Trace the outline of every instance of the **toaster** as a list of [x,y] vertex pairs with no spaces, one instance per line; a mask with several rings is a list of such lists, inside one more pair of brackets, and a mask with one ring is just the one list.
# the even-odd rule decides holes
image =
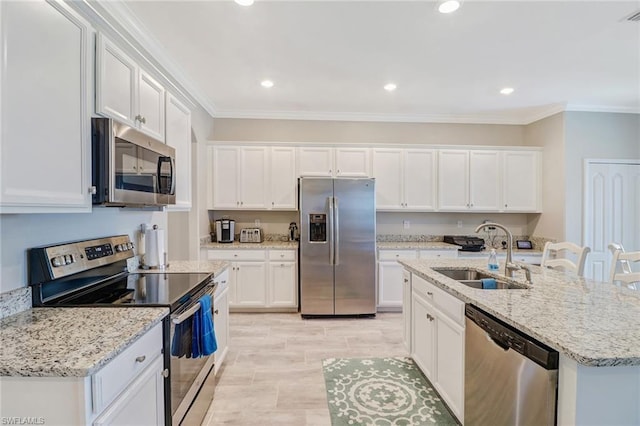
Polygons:
[[262,243],[262,230],[259,228],[245,228],[240,231],[240,243]]

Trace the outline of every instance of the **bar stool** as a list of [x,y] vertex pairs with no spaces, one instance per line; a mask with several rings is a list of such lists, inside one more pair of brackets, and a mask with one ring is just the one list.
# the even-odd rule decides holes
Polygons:
[[[623,253],[625,253],[624,247],[622,245],[618,243],[613,242],[608,245],[609,250],[612,252],[612,256],[613,254],[614,256],[617,249]],[[621,260],[618,262],[620,266],[623,273],[631,273],[632,271],[630,264],[627,260]],[[616,261],[611,264],[616,267],[617,267]]]
[[[631,262],[640,262],[640,251],[634,252],[623,252],[617,249],[614,253],[610,271],[610,282],[618,281],[627,285],[628,287],[636,289],[640,283],[640,272],[633,272],[630,266]],[[618,262],[626,262],[628,263],[629,268],[629,272],[616,272]]]
[[[541,263],[541,266],[554,269],[559,268],[573,272],[582,278],[584,271],[586,256],[590,251],[590,247],[582,247],[570,242],[563,242],[555,243],[547,242],[544,247]],[[576,261],[574,263],[571,259],[557,257],[559,251],[562,251],[570,253],[576,257]],[[551,252],[555,253],[553,256]]]

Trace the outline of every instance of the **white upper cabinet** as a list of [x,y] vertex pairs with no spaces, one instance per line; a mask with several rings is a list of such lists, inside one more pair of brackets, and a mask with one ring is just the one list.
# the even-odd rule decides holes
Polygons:
[[296,210],[297,206],[297,188],[296,165],[296,148],[292,147],[272,147],[270,154],[270,200],[268,204],[271,209],[288,210]]
[[191,136],[191,111],[175,97],[167,92],[166,96],[165,129],[166,143],[171,146],[176,150],[176,204],[166,207],[170,210],[190,210],[192,203]]
[[504,195],[502,208],[504,211],[523,212],[541,212],[541,156],[539,151],[505,151],[503,154],[503,187]]
[[208,168],[210,172],[209,182],[212,184],[212,190],[209,192],[212,197],[209,204],[211,209],[235,209],[240,207],[239,202],[239,178],[240,170],[239,147],[228,147],[209,147],[208,151],[210,168]]
[[2,127],[0,139],[0,213],[61,212],[87,212],[91,210],[90,139],[91,77],[90,55],[92,27],[62,2],[0,2],[1,54],[0,122]]
[[97,34],[96,45],[96,113],[115,119],[136,128],[161,141],[165,141],[165,110],[164,106],[165,98],[165,90],[159,83],[143,70],[125,53],[102,34]]
[[500,210],[501,196],[501,183],[500,152],[491,150],[469,151],[469,209],[476,211],[495,211]]
[[438,154],[438,208],[441,210],[469,210],[469,152],[466,150],[440,150]]
[[436,176],[436,151],[427,149],[398,149],[376,148],[373,152],[373,175],[376,180],[376,198],[377,210],[391,211],[398,210],[429,211],[435,210]]
[[239,199],[241,208],[250,209],[265,209],[267,206],[267,191],[269,187],[267,171],[268,167],[268,148],[264,147],[242,147],[240,151],[241,160],[240,165],[240,190]]
[[370,149],[357,147],[349,148],[339,148],[311,146],[304,146],[299,148],[299,167],[298,176],[342,177],[370,177]]

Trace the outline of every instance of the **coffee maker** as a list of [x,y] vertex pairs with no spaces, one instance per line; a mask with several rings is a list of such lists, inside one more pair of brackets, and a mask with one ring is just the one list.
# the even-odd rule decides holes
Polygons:
[[216,241],[219,243],[231,243],[234,241],[235,229],[235,221],[230,219],[220,219],[215,221],[216,231]]

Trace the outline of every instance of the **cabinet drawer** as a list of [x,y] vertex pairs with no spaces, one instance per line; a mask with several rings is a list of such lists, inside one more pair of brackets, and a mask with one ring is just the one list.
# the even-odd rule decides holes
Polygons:
[[265,250],[209,250],[208,257],[209,260],[266,260],[266,255]]
[[460,300],[418,276],[412,273],[412,288],[433,305],[438,310],[460,325],[464,325],[464,302]]
[[163,340],[162,323],[159,323],[112,360],[92,377],[93,413],[99,413],[113,401],[122,390],[162,353],[162,344]]
[[458,258],[458,250],[419,250],[419,256],[421,259],[436,258]]
[[414,250],[379,250],[379,260],[389,260],[410,259],[417,259],[417,252]]
[[295,261],[296,256],[296,252],[293,250],[270,250],[269,253],[269,260],[284,260]]
[[426,299],[429,303],[434,304],[434,293],[433,291],[435,287],[430,283],[415,274],[412,274],[411,285],[412,283],[412,289]]

